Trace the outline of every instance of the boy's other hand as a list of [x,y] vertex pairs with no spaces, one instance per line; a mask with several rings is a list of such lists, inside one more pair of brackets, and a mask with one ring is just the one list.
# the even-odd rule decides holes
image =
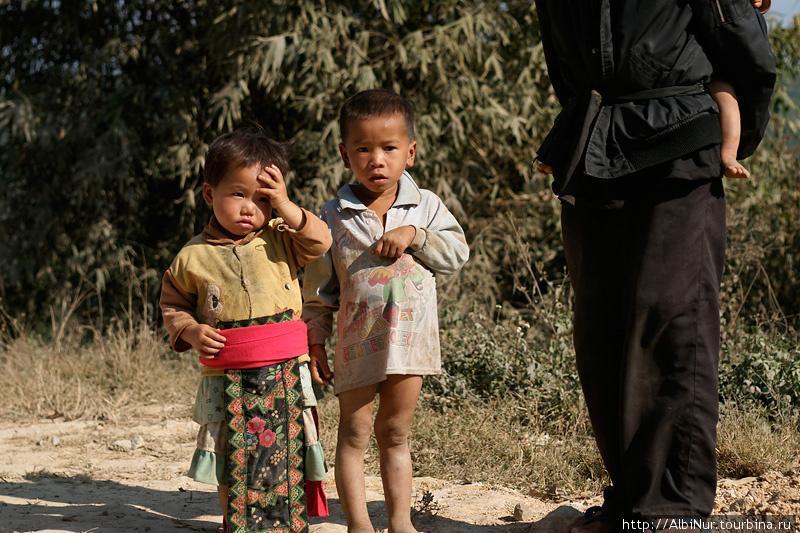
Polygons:
[[416,227],[410,226],[404,226],[385,232],[379,240],[375,244],[373,253],[381,257],[390,258],[399,258],[404,253],[416,236]]
[[181,338],[190,344],[199,354],[203,358],[211,359],[217,356],[222,348],[224,348],[226,338],[220,334],[218,330],[206,324],[197,324],[186,327],[181,334]]
[[539,173],[547,175],[552,175],[553,173],[552,169],[550,166],[543,163],[539,163],[536,169]]
[[322,385],[329,385],[331,380],[333,379],[333,373],[330,368],[328,363],[327,356],[324,346],[319,344],[309,345],[309,356],[311,360],[309,364],[309,368],[313,381]]
[[289,201],[288,194],[284,178],[281,171],[274,165],[264,168],[262,172],[258,174],[257,179],[264,187],[258,188],[256,192],[266,195],[270,200],[271,207],[276,209],[283,204]]

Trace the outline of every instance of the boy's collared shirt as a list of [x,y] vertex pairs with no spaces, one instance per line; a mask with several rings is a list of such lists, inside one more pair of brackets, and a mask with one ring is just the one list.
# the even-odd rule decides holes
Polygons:
[[[337,344],[334,360],[334,385],[336,393],[379,382],[389,374],[427,375],[441,373],[436,295],[435,273],[451,274],[457,272],[467,260],[469,251],[463,231],[453,216],[436,195],[419,187],[405,171],[399,182],[398,196],[386,215],[386,224],[359,200],[349,184],[341,188],[336,198],[323,206],[320,218],[328,223],[333,239],[331,250],[322,258],[308,265],[304,282],[304,319],[309,326],[309,344],[323,344],[332,331],[333,313],[337,311]],[[378,257],[372,253],[373,245],[386,231],[408,225],[415,227],[416,235],[407,252],[395,260]]]

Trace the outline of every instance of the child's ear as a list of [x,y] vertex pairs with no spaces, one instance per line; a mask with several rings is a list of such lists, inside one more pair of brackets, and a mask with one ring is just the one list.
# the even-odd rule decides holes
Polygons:
[[414,165],[417,146],[417,141],[412,141],[409,146],[408,155],[406,163],[406,167],[411,167]]
[[345,166],[345,168],[350,169],[351,165],[349,159],[344,143],[340,143],[339,146],[339,150]]
[[208,205],[213,205],[213,188],[207,183],[203,183],[203,190],[202,194],[204,199]]

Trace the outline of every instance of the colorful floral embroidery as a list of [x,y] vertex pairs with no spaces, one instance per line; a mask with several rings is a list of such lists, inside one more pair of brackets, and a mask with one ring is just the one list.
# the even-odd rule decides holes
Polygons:
[[226,372],[228,386],[226,390],[228,405],[229,447],[231,467],[229,477],[229,531],[233,533],[308,533],[303,468],[302,395],[298,368],[294,359],[285,363],[254,369],[230,370]]

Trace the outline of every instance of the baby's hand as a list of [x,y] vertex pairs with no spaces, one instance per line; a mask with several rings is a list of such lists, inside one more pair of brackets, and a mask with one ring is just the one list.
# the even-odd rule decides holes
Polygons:
[[416,235],[416,228],[413,226],[404,226],[388,231],[379,239],[375,245],[373,253],[381,257],[392,258],[399,258],[410,245]]
[[220,334],[218,330],[206,324],[195,324],[184,329],[180,337],[187,342],[198,352],[201,357],[209,359],[217,356],[220,350],[224,347],[226,338]]
[[309,364],[309,369],[314,382],[324,385],[328,385],[333,378],[333,373],[330,368],[328,363],[327,356],[324,346],[320,344],[314,344],[309,346],[309,356],[311,360]]
[[283,204],[289,201],[287,190],[284,178],[281,172],[276,165],[271,165],[263,170],[257,177],[258,181],[265,186],[257,189],[258,193],[266,195],[270,200],[271,207],[276,209]]

